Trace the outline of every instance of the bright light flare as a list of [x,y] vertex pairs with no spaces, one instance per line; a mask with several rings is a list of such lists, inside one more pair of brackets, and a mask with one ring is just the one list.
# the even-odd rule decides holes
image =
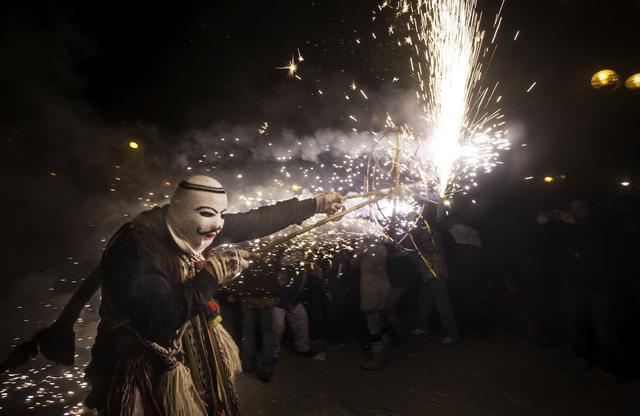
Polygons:
[[[470,175],[478,168],[477,164],[494,164],[495,147],[506,142],[499,127],[504,123],[489,125],[489,121],[501,118],[499,110],[491,112],[486,109],[497,88],[498,83],[491,90],[479,87],[484,75],[483,59],[489,49],[485,44],[485,32],[480,29],[480,15],[476,10],[477,0],[418,0],[414,2],[402,2],[402,11],[408,9],[411,14],[409,20],[415,31],[415,56],[409,61],[419,83],[418,97],[425,111],[425,117],[432,127],[423,158],[427,158],[432,167],[431,179],[440,197],[455,191],[461,177]],[[502,20],[498,13],[494,21],[493,44]],[[489,158],[467,157],[470,153],[477,155],[483,154]],[[473,167],[469,166],[469,161],[477,165]],[[487,166],[482,166],[483,171],[488,171]]]
[[277,67],[276,69],[287,70],[288,72],[288,76],[293,77],[295,76],[298,68],[298,66],[294,57],[292,57],[289,61],[287,65],[281,67]]
[[[485,85],[487,69],[497,46],[496,39],[502,23],[501,12],[505,2],[501,2],[489,37],[481,27],[481,14],[476,10],[477,0],[397,0],[392,3],[386,0],[378,6],[379,12],[391,8],[394,31],[388,35],[395,37],[395,44],[410,51],[407,68],[415,81],[415,94],[421,111],[420,118],[426,122],[424,126],[394,123],[388,114],[385,127],[400,132],[402,139],[391,147],[400,148],[402,155],[402,172],[411,172],[418,177],[410,179],[422,188],[435,191],[440,198],[459,192],[465,193],[477,185],[476,176],[490,171],[499,164],[500,153],[510,148],[503,114],[498,106],[504,101],[498,91],[499,81],[490,86]],[[400,80],[394,76],[391,82]]]
[[636,74],[630,76],[625,82],[625,87],[631,90],[633,90],[640,89],[640,73],[636,73]]
[[135,140],[134,142],[133,140],[128,143],[129,147],[134,150],[138,150],[139,149],[139,145]]
[[619,84],[620,78],[617,72],[613,70],[609,69],[604,69],[597,72],[592,76],[591,81],[591,85],[594,89],[609,88],[616,88]]

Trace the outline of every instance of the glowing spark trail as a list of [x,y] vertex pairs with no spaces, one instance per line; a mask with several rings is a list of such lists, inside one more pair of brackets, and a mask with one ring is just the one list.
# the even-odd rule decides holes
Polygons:
[[493,30],[490,42],[485,40],[485,31],[481,30],[481,18],[476,9],[477,0],[399,0],[395,6],[387,6],[386,1],[380,8],[394,7],[396,18],[405,21],[401,26],[408,28],[407,32],[399,34],[413,53],[409,58],[409,67],[417,83],[416,96],[421,106],[424,118],[429,124],[430,132],[409,131],[425,140],[417,155],[419,167],[422,171],[424,183],[431,183],[441,197],[465,188],[463,182],[481,172],[489,172],[496,164],[497,150],[507,150],[508,143],[501,128],[504,123],[492,122],[501,118],[500,109],[488,109],[489,104],[499,102],[492,100],[497,84],[491,89],[482,86],[489,58],[496,47],[494,43],[502,22],[501,12],[504,1],[493,21]]

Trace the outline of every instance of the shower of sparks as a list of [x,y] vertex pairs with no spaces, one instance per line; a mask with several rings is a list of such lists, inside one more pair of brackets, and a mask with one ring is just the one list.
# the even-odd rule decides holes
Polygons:
[[476,8],[477,0],[398,0],[394,6],[385,1],[378,9],[393,8],[395,18],[401,22],[396,27],[406,27],[405,33],[399,33],[400,39],[410,39],[404,44],[410,48],[409,67],[416,81],[416,96],[423,112],[422,116],[429,124],[430,132],[416,131],[409,126],[409,131],[421,138],[423,143],[417,154],[418,166],[423,173],[424,181],[430,183],[441,197],[465,189],[468,183],[475,184],[475,176],[481,172],[489,172],[497,163],[498,152],[509,148],[500,108],[490,107],[501,100],[492,100],[498,85],[483,87],[487,66],[496,46],[495,42],[502,20],[500,15],[504,1],[494,19],[490,42],[487,41],[485,31],[481,29],[481,18]]

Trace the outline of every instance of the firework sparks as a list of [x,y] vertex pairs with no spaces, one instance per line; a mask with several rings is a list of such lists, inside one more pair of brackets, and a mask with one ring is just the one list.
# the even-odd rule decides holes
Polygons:
[[[394,18],[404,20],[395,27],[406,27],[408,31],[399,34],[399,42],[410,48],[409,67],[417,83],[416,96],[423,112],[423,117],[430,125],[431,133],[412,131],[416,135],[422,137],[424,142],[418,152],[417,168],[423,171],[424,183],[431,183],[441,197],[466,188],[464,182],[475,177],[478,172],[489,172],[497,163],[498,150],[508,149],[508,142],[504,136],[502,116],[499,108],[493,109],[488,107],[500,102],[502,97],[492,101],[498,84],[491,89],[482,87],[488,59],[496,48],[495,41],[502,23],[501,13],[504,3],[502,2],[493,22],[493,29],[490,42],[485,39],[485,31],[481,30],[481,18],[476,9],[477,0],[399,0],[394,8]],[[381,5],[380,10],[390,6],[386,2]]]
[[285,70],[289,71],[288,72],[288,76],[293,77],[295,77],[298,69],[298,66],[294,57],[293,56],[285,66],[278,67],[275,69]]

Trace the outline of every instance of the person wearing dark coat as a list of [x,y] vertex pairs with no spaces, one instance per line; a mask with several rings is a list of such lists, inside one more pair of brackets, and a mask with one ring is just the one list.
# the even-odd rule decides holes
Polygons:
[[[230,248],[215,250],[212,241],[216,239],[215,246],[263,237],[294,223],[299,223],[319,212],[332,213],[341,208],[341,195],[329,192],[303,201],[293,199],[240,214],[226,214],[226,193],[218,182],[205,176],[196,176],[180,183],[171,200],[171,204],[144,212],[121,228],[111,239],[104,253],[99,270],[83,283],[59,319],[39,337],[40,350],[51,358],[68,358],[68,349],[73,350],[73,326],[82,308],[78,304],[85,305],[102,283],[101,320],[92,353],[92,360],[85,373],[92,389],[85,402],[87,406],[109,414],[132,415],[142,411],[146,414],[197,415],[239,414],[233,379],[239,368],[237,348],[220,323],[220,308],[214,298],[221,286],[249,265],[249,252]],[[66,340],[65,347],[50,348],[51,341]]]

